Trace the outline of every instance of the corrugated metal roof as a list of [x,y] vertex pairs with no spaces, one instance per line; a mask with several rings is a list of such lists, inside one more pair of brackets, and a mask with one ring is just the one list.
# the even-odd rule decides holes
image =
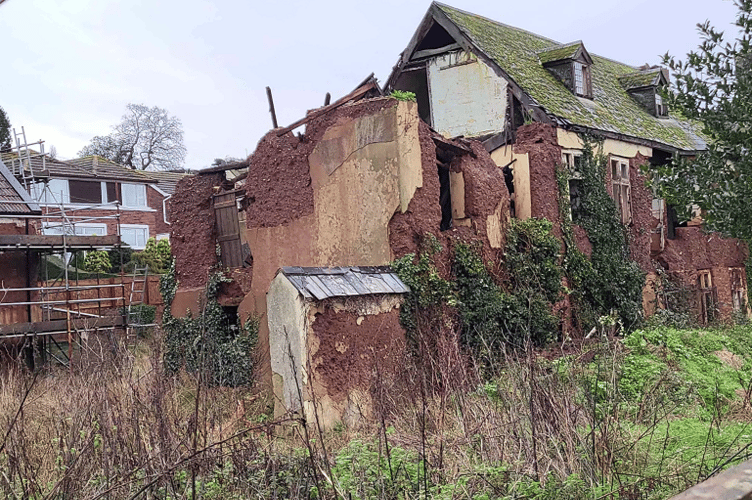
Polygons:
[[366,266],[334,267],[329,268],[313,267],[284,267],[280,270],[303,296],[308,299],[321,300],[332,297],[341,297],[383,294],[402,294],[410,291],[409,287],[403,283],[390,267],[386,266],[370,267]]

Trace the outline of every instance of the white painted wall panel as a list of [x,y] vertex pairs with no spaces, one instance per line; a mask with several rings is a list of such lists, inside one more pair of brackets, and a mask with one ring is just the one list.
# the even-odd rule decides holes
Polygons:
[[507,81],[495,74],[491,68],[471,54],[463,51],[440,55],[430,60],[428,66],[428,77],[433,128],[448,137],[463,136],[474,136],[503,131],[507,104]]

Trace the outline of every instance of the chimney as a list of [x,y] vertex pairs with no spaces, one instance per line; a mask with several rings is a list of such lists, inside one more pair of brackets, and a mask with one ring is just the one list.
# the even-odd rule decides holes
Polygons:
[[92,161],[92,170],[95,175],[97,170],[98,164],[98,156],[96,155],[94,155]]

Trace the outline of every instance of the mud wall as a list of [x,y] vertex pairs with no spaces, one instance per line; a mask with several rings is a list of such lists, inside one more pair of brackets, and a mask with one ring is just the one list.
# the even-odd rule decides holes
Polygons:
[[212,195],[215,187],[221,183],[221,173],[183,177],[177,184],[175,193],[168,203],[172,220],[171,233],[171,244],[173,253],[176,257],[176,276],[181,288],[203,287],[209,275],[210,269],[217,263],[215,236],[215,221],[212,206]]
[[[655,270],[655,266],[650,256],[651,246],[651,233],[657,222],[652,215],[652,203],[653,195],[651,191],[646,185],[646,178],[642,173],[640,167],[648,162],[649,158],[639,153],[635,157],[630,159],[629,165],[630,171],[630,182],[632,222],[629,227],[629,247],[631,256],[645,273],[649,273]],[[608,171],[610,176],[610,168]]]
[[558,145],[556,127],[541,123],[533,123],[520,127],[517,131],[517,139],[513,149],[516,155],[527,154],[529,162],[530,208],[530,216],[546,218],[554,223],[554,230],[557,235],[562,236],[559,224],[558,186],[556,176],[556,170],[562,161],[561,147]]
[[312,389],[316,394],[315,402],[319,420],[325,427],[331,428],[338,420],[352,426],[362,418],[371,416],[373,408],[372,394],[377,383],[390,387],[404,361],[405,335],[399,321],[399,305],[401,298],[394,296],[368,296],[354,300],[330,299],[315,306],[308,314],[312,319],[308,337]]
[[[418,127],[417,106],[413,103],[382,98],[342,107],[321,119],[309,123],[305,138],[294,149],[291,143],[300,140],[291,136],[276,138],[270,134],[261,143],[251,159],[247,190],[249,205],[246,215],[247,225],[246,237],[253,257],[253,278],[250,292],[240,305],[239,312],[243,318],[252,313],[262,314],[259,338],[260,352],[268,352],[268,325],[265,314],[267,310],[266,292],[278,269],[284,266],[314,266],[387,265],[393,258],[389,235],[389,222],[395,212],[407,209],[410,199],[423,182]],[[294,170],[308,179],[313,195],[313,212],[292,201],[282,201],[279,205],[287,211],[276,215],[279,219],[273,227],[270,219],[262,219],[254,206],[261,201],[271,203],[271,194],[286,190],[287,186],[262,191],[253,186],[254,179],[265,179],[263,173],[289,163],[275,159],[277,152],[287,146],[293,148]],[[271,370],[262,363],[260,376],[271,381]],[[267,162],[274,164],[267,168]]]
[[676,239],[665,239],[664,251],[658,255],[656,259],[666,271],[679,278],[686,287],[693,288],[697,287],[697,276],[699,270],[710,270],[714,286],[716,287],[719,310],[722,317],[726,317],[732,312],[733,306],[731,295],[731,268],[741,268],[743,276],[745,263],[748,254],[748,250],[745,244],[739,240],[723,238],[716,233],[704,233],[700,227],[684,227],[676,229]]

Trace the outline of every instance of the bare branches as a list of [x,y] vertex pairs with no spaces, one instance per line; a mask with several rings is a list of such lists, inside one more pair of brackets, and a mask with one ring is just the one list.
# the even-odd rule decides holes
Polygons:
[[169,170],[181,168],[185,161],[186,149],[183,140],[183,129],[180,119],[169,114],[165,109],[154,106],[150,108],[143,104],[127,104],[126,112],[123,116],[121,123],[115,126],[111,134],[103,136],[95,136],[88,145],[79,152],[79,156],[98,155],[136,170]]

